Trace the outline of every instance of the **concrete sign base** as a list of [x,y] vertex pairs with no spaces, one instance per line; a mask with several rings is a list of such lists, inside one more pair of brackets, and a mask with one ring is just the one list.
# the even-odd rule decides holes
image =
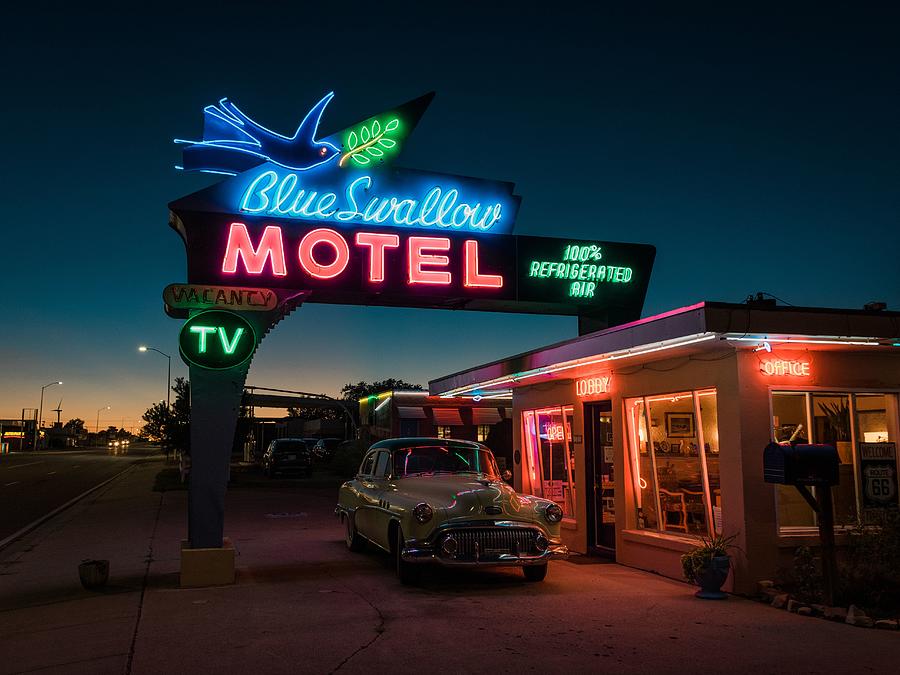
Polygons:
[[182,540],[180,574],[180,584],[181,588],[226,585],[233,584],[235,580],[235,553],[233,545],[230,539],[224,538],[222,548],[191,548],[189,540]]

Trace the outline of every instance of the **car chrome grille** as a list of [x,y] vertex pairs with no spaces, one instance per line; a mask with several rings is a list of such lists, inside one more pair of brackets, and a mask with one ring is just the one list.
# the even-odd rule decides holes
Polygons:
[[[437,542],[439,555],[458,561],[484,561],[497,560],[503,555],[535,555],[539,553],[535,543],[538,531],[534,529],[522,527],[492,527],[488,528],[469,528],[450,531],[441,535]],[[444,541],[450,535],[457,541],[456,555],[448,556],[440,550]]]

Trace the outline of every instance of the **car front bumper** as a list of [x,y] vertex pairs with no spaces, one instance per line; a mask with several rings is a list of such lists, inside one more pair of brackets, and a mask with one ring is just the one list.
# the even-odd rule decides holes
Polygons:
[[400,555],[404,561],[412,563],[431,563],[444,566],[469,567],[542,565],[553,559],[563,559],[568,557],[568,548],[557,539],[550,537],[547,532],[533,526],[509,521],[495,521],[497,532],[502,532],[510,527],[525,527],[544,537],[546,542],[546,547],[543,551],[531,550],[520,552],[517,545],[510,547],[512,550],[501,551],[489,548],[497,545],[497,540],[483,543],[484,548],[474,545],[474,556],[471,549],[458,555],[450,555],[441,550],[441,544],[445,535],[464,536],[467,531],[472,529],[484,531],[484,522],[446,524],[426,539],[407,539]]
[[489,559],[471,560],[458,560],[438,555],[432,547],[422,548],[406,547],[401,554],[402,558],[405,562],[416,563],[432,563],[447,566],[461,567],[518,566],[540,565],[554,559],[564,559],[568,557],[568,548],[561,544],[551,544],[545,551],[536,555],[503,554]]

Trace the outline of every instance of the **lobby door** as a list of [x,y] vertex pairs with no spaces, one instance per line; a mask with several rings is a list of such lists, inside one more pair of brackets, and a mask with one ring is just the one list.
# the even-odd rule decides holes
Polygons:
[[589,532],[589,545],[596,554],[615,556],[615,467],[613,447],[613,429],[611,409],[611,401],[600,401],[585,404],[586,459],[591,464],[588,468],[590,502],[588,506]]

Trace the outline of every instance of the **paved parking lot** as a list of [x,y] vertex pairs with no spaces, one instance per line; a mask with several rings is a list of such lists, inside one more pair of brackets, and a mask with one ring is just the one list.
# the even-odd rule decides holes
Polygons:
[[[612,564],[552,563],[546,582],[527,584],[518,571],[432,571],[415,588],[402,587],[395,579],[388,556],[377,552],[349,553],[343,545],[341,528],[333,515],[335,496],[333,488],[259,487],[229,491],[227,529],[238,550],[239,580],[234,586],[189,590],[177,588],[178,547],[184,532],[186,492],[152,493],[154,468],[141,464],[101,493],[69,511],[51,527],[43,527],[0,555],[0,615],[5,631],[0,647],[0,672],[260,672],[308,673],[435,672],[658,672],[757,673],[894,672],[900,656],[900,634],[861,629],[780,612],[736,597],[720,603],[695,600],[690,586]],[[113,574],[109,593],[93,594],[79,589],[75,567],[81,557],[109,557]]]

